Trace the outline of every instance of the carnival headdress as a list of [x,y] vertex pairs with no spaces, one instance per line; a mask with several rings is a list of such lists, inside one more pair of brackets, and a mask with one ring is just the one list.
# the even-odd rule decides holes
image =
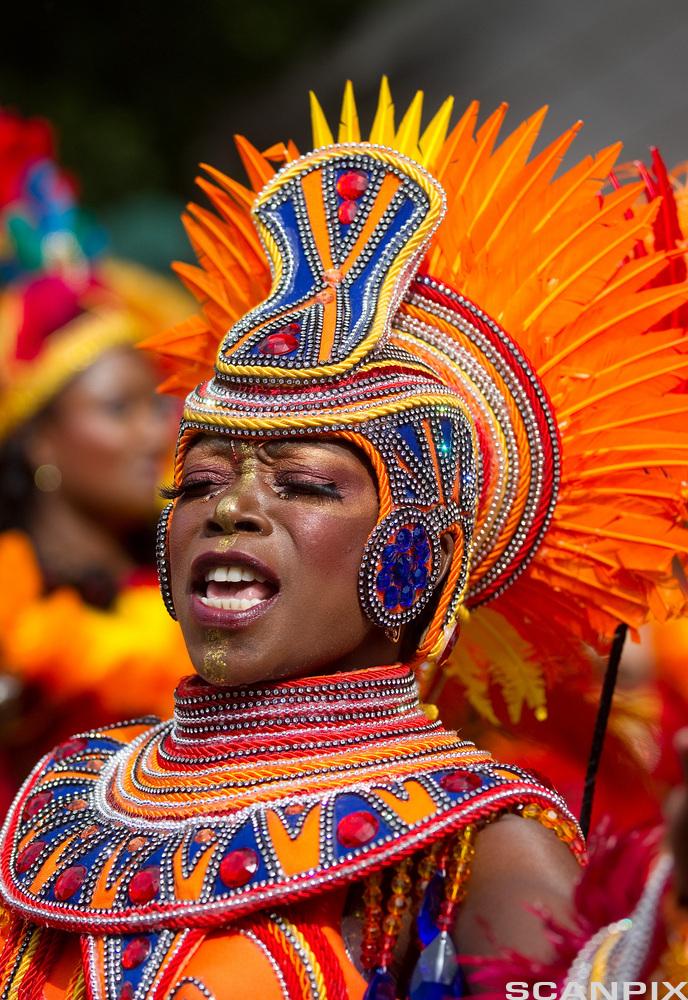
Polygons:
[[[506,108],[502,106],[475,132],[478,108],[472,103],[450,134],[451,98],[421,132],[422,93],[416,96],[398,126],[385,80],[368,142],[362,142],[352,90],[347,84],[336,143],[315,97],[312,106],[315,152],[301,158],[292,143],[261,153],[241,137],[236,140],[252,189],[206,167],[212,181],[198,181],[216,211],[190,206],[185,222],[201,266],[177,265],[179,275],[202,303],[202,314],[146,343],[176,368],[163,388],[187,394],[178,453],[178,472],[190,438],[203,429],[238,436],[337,435],[360,444],[379,478],[380,512],[360,569],[360,598],[368,616],[383,627],[409,622],[428,604],[436,587],[440,533],[454,534],[455,554],[416,656],[428,674],[440,662],[463,682],[473,703],[489,716],[488,688],[493,668],[514,716],[525,702],[539,712],[545,697],[539,661],[561,663],[580,640],[603,647],[619,622],[639,625],[649,612],[661,619],[680,612],[686,601],[678,579],[688,548],[684,519],[686,342],[681,331],[658,323],[687,300],[684,282],[655,283],[673,253],[652,248],[637,258],[633,249],[649,234],[658,204],[636,209],[640,185],[628,184],[602,198],[600,193],[620,149],[613,146],[557,175],[578,124],[529,160],[545,111],[534,115],[494,148]],[[159,547],[163,596],[174,614],[166,576],[165,543],[170,506],[162,517]],[[472,610],[464,642],[451,652],[464,609]]]
[[104,257],[105,241],[103,231],[78,208],[72,179],[57,165],[51,126],[39,119],[25,119],[0,109],[0,441],[45,406],[68,381],[112,347],[132,343],[177,321],[189,309],[185,296],[166,279],[154,275],[142,267]]

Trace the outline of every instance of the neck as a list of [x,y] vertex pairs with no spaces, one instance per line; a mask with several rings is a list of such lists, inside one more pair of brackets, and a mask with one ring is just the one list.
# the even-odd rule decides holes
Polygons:
[[46,576],[56,582],[76,582],[87,572],[96,568],[115,581],[121,580],[136,567],[121,537],[102,521],[78,509],[58,492],[53,494],[43,494],[38,497],[29,533]]
[[415,678],[410,667],[395,665],[230,689],[214,687],[197,677],[187,678],[178,686],[169,750],[174,745],[175,756],[202,757],[214,748],[243,757],[261,754],[269,749],[292,754],[328,747],[332,748],[396,738],[428,728],[428,720],[420,706]]
[[491,758],[428,719],[419,704],[414,675],[407,666],[395,665],[232,689],[214,687],[197,677],[184,679],[177,689],[174,719],[147,731],[120,759],[109,781],[107,796],[111,807],[127,816],[170,818],[178,821],[201,815],[242,814],[275,803],[303,813],[306,802],[347,789],[359,789],[413,778],[427,768],[480,763]]

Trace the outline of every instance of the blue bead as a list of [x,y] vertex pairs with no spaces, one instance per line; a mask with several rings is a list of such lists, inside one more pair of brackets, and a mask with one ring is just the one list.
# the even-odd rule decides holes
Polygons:
[[399,602],[402,608],[410,608],[414,602],[415,594],[415,588],[411,585],[406,585],[401,589]]
[[378,574],[376,580],[376,586],[378,590],[383,591],[392,583],[392,574],[388,568],[383,568]]
[[401,551],[406,551],[411,547],[412,539],[412,534],[410,530],[402,527],[397,534],[396,539],[396,544]]
[[401,557],[396,563],[393,568],[392,573],[394,580],[397,585],[402,586],[410,582],[412,567],[411,561],[407,558]]
[[416,588],[420,589],[426,586],[428,576],[428,572],[422,565],[412,570],[411,577],[411,581]]
[[389,562],[393,560],[397,556],[398,552],[396,545],[390,544],[385,546],[382,552],[382,558],[384,562]]
[[423,946],[427,947],[438,934],[437,921],[444,896],[444,890],[445,880],[443,875],[440,871],[436,871],[430,880],[425,891],[420,909],[416,918],[416,924],[419,940]]
[[426,541],[423,543],[419,543],[415,548],[415,553],[416,557],[419,562],[426,562],[430,554],[430,548]]
[[427,534],[426,529],[419,525],[414,528],[412,533],[413,541],[416,543],[423,542],[427,542]]
[[447,932],[443,931],[422,951],[411,977],[409,992],[409,1000],[450,1000],[465,996],[465,987],[454,946]]
[[373,974],[370,980],[364,996],[363,1000],[396,1000],[397,996],[395,980],[387,970],[378,969]]
[[398,606],[399,602],[399,589],[395,587],[389,587],[384,594],[384,607],[388,610],[392,610]]

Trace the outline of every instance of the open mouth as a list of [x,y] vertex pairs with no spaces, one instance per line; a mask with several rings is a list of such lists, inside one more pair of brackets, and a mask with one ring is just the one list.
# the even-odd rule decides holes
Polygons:
[[207,571],[205,581],[206,585],[205,592],[199,595],[201,601],[207,606],[220,609],[240,611],[250,609],[269,599],[275,594],[275,586],[267,582],[264,576],[245,566],[231,565],[213,568]]
[[199,602],[207,608],[218,611],[247,612],[267,604],[278,592],[279,584],[272,574],[265,568],[248,559],[234,557],[231,562],[221,564],[211,556],[203,559],[202,564],[197,566],[194,576],[193,591]]

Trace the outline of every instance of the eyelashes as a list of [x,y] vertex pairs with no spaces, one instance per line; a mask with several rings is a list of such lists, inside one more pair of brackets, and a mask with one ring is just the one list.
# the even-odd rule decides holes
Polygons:
[[310,496],[341,500],[342,496],[335,482],[327,481],[302,480],[285,477],[276,479],[275,485],[283,497],[287,498],[295,496]]
[[[295,479],[288,477],[278,477],[274,484],[275,490],[280,497],[287,499],[295,497],[317,497],[341,500],[342,495],[335,482]],[[220,484],[206,480],[196,480],[178,485],[173,483],[163,485],[158,492],[162,500],[173,501],[182,498],[203,498],[207,499],[223,489],[227,484]]]
[[181,487],[172,483],[170,484],[166,484],[160,487],[159,492],[160,498],[169,501],[173,501],[179,498],[184,493]]

